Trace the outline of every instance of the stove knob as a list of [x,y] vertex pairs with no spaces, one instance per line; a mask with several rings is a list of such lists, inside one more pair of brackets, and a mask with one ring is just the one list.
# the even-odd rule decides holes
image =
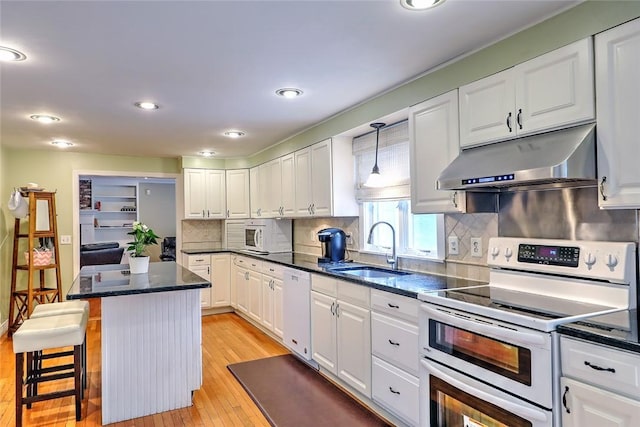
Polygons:
[[596,259],[594,255],[592,253],[588,253],[585,258],[584,261],[586,265],[590,268],[596,263]]
[[616,256],[612,254],[609,254],[607,257],[606,266],[612,269],[618,264],[618,260]]
[[506,248],[505,251],[505,257],[508,261],[509,259],[512,255],[512,249],[510,248]]
[[493,247],[491,250],[491,255],[494,259],[498,256],[500,251],[499,247]]

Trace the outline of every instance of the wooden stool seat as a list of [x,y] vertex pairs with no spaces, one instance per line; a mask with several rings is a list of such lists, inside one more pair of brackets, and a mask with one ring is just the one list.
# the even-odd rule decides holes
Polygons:
[[[88,314],[82,312],[60,315],[26,319],[13,335],[13,350],[16,355],[16,423],[18,427],[22,425],[22,406],[26,404],[29,409],[32,403],[47,400],[69,396],[75,396],[76,418],[78,422],[81,418],[82,384],[82,349],[84,344]],[[73,346],[73,364],[67,364],[44,368],[38,363],[33,363],[34,355],[39,355],[44,350],[59,348]],[[42,394],[37,393],[37,383],[57,380],[74,377],[74,388]],[[24,357],[27,353],[27,359],[26,378],[24,370]],[[58,352],[52,356],[57,357],[67,354]],[[23,394],[26,385],[26,396]]]

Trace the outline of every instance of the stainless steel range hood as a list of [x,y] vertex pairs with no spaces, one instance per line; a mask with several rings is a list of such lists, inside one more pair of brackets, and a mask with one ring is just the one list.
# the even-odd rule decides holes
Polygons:
[[570,128],[521,138],[463,150],[457,158],[445,168],[438,178],[437,185],[439,189],[448,190],[474,189],[487,190],[509,187],[535,185],[539,184],[582,183],[596,184],[595,123]]

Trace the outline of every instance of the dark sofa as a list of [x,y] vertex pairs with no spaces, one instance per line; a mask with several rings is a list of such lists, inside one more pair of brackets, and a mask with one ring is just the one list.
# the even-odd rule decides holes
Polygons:
[[80,252],[80,267],[87,265],[120,264],[122,256],[124,252],[124,247],[120,247],[117,242],[107,242],[105,243],[98,243],[81,245]]

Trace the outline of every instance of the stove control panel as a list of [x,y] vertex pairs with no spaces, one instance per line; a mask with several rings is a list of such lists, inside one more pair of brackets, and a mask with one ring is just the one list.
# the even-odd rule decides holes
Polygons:
[[563,266],[575,268],[579,266],[580,251],[580,247],[570,246],[547,245],[535,244],[518,244],[518,262]]
[[544,273],[603,280],[616,283],[635,283],[636,249],[635,243],[627,242],[583,241],[569,240],[496,237],[489,240],[487,263],[490,268],[501,268]]

